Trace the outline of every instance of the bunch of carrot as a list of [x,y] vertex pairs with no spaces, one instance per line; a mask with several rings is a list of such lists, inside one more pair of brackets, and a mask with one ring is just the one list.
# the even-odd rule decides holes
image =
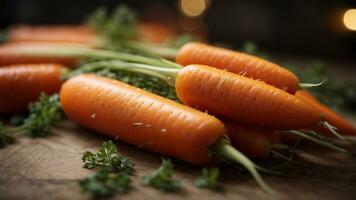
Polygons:
[[[245,167],[266,191],[271,191],[258,174],[256,167],[247,157],[264,158],[269,156],[274,144],[288,143],[299,138],[285,135],[284,131],[296,130],[313,130],[327,135],[335,131],[333,125],[340,134],[355,135],[356,129],[345,119],[317,101],[310,93],[302,89],[303,85],[293,73],[278,65],[263,59],[243,53],[199,43],[187,43],[175,53],[175,63],[167,60],[108,50],[96,49],[92,44],[98,37],[94,31],[85,27],[62,26],[64,27],[19,27],[11,29],[9,35],[9,43],[0,46],[0,95],[0,113],[5,114],[23,111],[28,103],[35,100],[41,92],[51,93],[60,92],[60,103],[68,117],[82,125],[109,136],[115,137],[133,145],[168,156],[174,157],[199,166],[212,164],[218,158],[239,163]],[[133,87],[119,81],[90,74],[77,75],[77,71],[90,68],[94,73],[96,69],[109,69],[115,71],[128,71],[145,74],[164,80],[175,89],[181,104]],[[80,68],[68,73],[64,66],[76,65],[80,61],[90,58],[101,61],[89,62]],[[70,78],[62,85],[61,75]],[[297,131],[298,136],[303,135],[301,131]],[[139,27],[149,26],[146,24]]]

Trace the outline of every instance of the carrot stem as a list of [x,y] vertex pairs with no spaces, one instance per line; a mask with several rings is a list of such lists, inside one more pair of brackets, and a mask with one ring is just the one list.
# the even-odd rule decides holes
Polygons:
[[318,83],[299,83],[299,87],[302,89],[305,89],[315,87],[321,86],[325,81],[324,79],[323,81],[322,81]]
[[260,175],[257,170],[255,165],[252,161],[239,151],[229,144],[229,142],[225,139],[219,139],[214,145],[213,147],[214,151],[224,159],[235,162],[245,167],[251,174],[262,189],[268,193],[269,193],[271,194],[275,192],[265,183]]
[[295,135],[299,136],[310,141],[320,145],[321,146],[328,148],[345,153],[348,153],[352,154],[353,153],[349,151],[340,147],[334,145],[328,142],[323,141],[319,139],[318,139],[306,134],[299,131],[293,130],[289,131],[289,133],[291,133]]
[[146,43],[135,41],[122,41],[123,45],[128,47],[132,49],[136,49],[151,54],[166,58],[174,59],[178,53],[179,50],[176,48],[171,47],[164,45],[159,45],[152,43]]
[[109,59],[117,59],[130,62],[136,62],[156,66],[168,68],[181,68],[181,66],[177,64],[167,60],[137,55],[127,53],[104,50],[93,49],[84,47],[85,46],[53,45],[44,46],[38,45],[40,46],[29,46],[28,48],[24,47],[19,49],[18,52],[26,55],[53,56],[61,56],[65,57],[68,56],[72,56],[82,58],[86,58]]

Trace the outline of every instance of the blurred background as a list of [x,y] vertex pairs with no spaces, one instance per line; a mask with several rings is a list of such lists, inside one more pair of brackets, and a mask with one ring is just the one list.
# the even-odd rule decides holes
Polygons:
[[147,21],[158,21],[170,26],[178,31],[196,33],[214,42],[225,43],[234,48],[240,48],[245,41],[254,41],[261,49],[278,54],[296,55],[305,57],[344,60],[348,60],[354,63],[356,51],[356,1],[346,0],[321,0],[305,1],[291,0],[287,1],[283,0],[260,1],[256,0],[154,0],[147,1],[139,0],[122,1],[116,0],[65,0],[57,1],[35,0],[0,0],[0,28],[4,29],[10,25],[16,23],[45,24],[69,24],[82,22],[88,14],[94,11],[98,6],[105,5],[112,9],[119,3],[125,3],[137,10],[141,18]]

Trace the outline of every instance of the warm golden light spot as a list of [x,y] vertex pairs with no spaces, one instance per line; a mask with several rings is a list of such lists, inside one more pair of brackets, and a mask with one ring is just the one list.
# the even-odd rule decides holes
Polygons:
[[351,30],[352,30],[356,31],[356,9],[350,9],[348,10],[344,13],[343,20],[345,27]]
[[183,13],[185,15],[191,17],[196,17],[201,15],[202,14],[203,14],[207,7],[207,1],[205,0],[180,0],[179,5],[180,9]]

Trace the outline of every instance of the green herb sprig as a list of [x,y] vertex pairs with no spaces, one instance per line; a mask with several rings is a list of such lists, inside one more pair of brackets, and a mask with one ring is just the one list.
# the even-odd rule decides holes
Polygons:
[[91,176],[79,181],[79,184],[84,193],[88,194],[89,197],[94,198],[100,198],[113,196],[116,193],[125,193],[129,191],[130,187],[131,180],[130,176],[133,172],[134,168],[133,162],[129,159],[125,157],[118,155],[118,150],[115,144],[110,140],[103,143],[96,154],[88,151],[84,152],[82,158],[83,163],[83,167],[89,169],[96,169],[97,171]]
[[200,188],[208,188],[213,190],[217,190],[217,191],[222,189],[218,182],[219,176],[220,173],[218,168],[209,168],[211,169],[204,168],[202,171],[202,175],[197,178],[195,182],[195,185]]
[[29,137],[33,138],[38,137],[44,137],[50,134],[53,126],[56,123],[61,119],[61,111],[58,94],[55,94],[51,96],[42,93],[38,101],[29,104],[29,114],[27,118],[19,117],[13,118],[11,123],[19,126],[5,128],[2,123],[0,126],[0,147],[3,147],[7,144],[13,143],[16,135],[25,134]]
[[91,198],[99,198],[110,197],[114,195],[114,193],[126,193],[129,191],[131,180],[128,173],[111,173],[106,169],[100,169],[92,175],[80,181],[79,184],[84,193],[85,193]]
[[88,151],[84,152],[84,153],[82,157],[83,164],[84,162],[83,167],[89,169],[104,169],[110,172],[123,172],[129,174],[133,173],[133,164],[131,160],[125,157],[121,156],[118,155],[118,151],[116,145],[110,140],[111,141],[104,142],[101,146],[97,153],[93,153]]
[[173,163],[169,160],[163,159],[160,168],[152,173],[151,175],[141,177],[141,182],[145,185],[153,187],[166,192],[174,192],[180,189],[181,185],[179,181],[172,178],[173,170]]

